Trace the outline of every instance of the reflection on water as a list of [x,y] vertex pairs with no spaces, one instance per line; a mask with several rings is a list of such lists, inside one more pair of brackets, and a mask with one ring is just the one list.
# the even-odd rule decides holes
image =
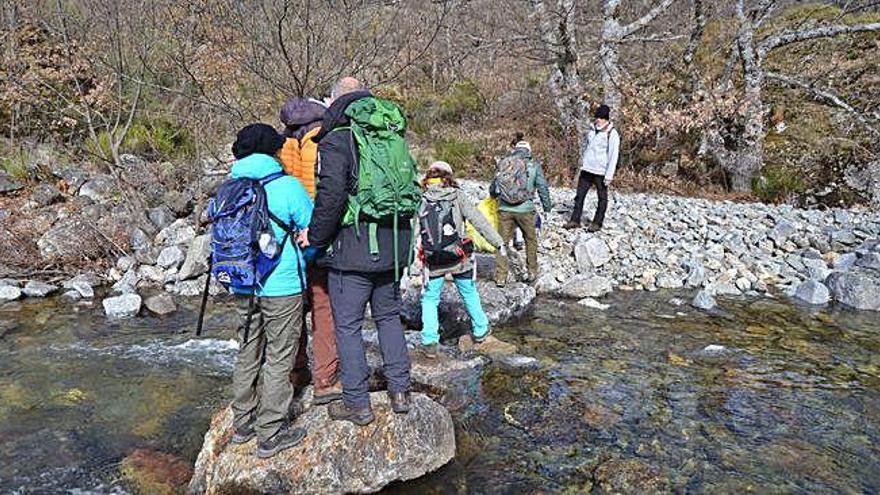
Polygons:
[[[817,312],[770,300],[724,301],[722,313],[712,316],[668,304],[669,294],[614,294],[605,313],[555,301],[541,301],[531,321],[497,332],[543,362],[543,370],[518,374],[489,367],[474,405],[458,415],[458,458],[438,473],[388,491],[464,492],[665,491],[718,493],[765,492],[876,492],[880,490],[880,328],[877,315],[834,309]],[[72,306],[66,303],[25,301],[0,307],[0,491],[42,492],[75,489],[112,493],[126,489],[119,477],[119,461],[136,448],[150,448],[194,461],[211,413],[225,400],[236,347],[228,330],[233,312],[222,305],[209,313],[210,338],[192,340],[190,333],[195,307],[186,308],[166,320],[147,318],[107,324],[97,307]]]

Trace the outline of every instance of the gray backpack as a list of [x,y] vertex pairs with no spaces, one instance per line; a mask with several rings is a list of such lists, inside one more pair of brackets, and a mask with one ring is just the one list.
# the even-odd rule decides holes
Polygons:
[[530,187],[529,180],[529,160],[520,154],[515,153],[506,157],[499,162],[496,169],[495,180],[498,194],[505,203],[512,205],[517,205],[526,202],[534,197],[534,190]]

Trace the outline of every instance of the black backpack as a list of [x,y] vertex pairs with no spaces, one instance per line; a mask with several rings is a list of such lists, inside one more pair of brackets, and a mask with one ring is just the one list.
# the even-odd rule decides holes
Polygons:
[[420,259],[430,268],[439,269],[452,267],[471,256],[474,250],[472,241],[468,238],[459,237],[459,230],[455,223],[454,211],[455,207],[453,201],[443,200],[441,201],[425,201],[419,211],[419,217],[421,236],[421,242]]

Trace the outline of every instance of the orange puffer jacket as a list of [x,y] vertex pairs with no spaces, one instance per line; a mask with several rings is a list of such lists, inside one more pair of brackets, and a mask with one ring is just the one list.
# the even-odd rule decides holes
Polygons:
[[321,128],[316,127],[305,134],[301,140],[294,138],[287,138],[283,148],[278,152],[278,157],[282,164],[284,172],[299,179],[312,199],[315,197],[316,187],[317,144],[313,140]]

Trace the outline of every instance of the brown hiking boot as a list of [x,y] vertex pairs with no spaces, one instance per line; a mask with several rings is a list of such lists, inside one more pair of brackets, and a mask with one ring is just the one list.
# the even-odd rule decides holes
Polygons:
[[314,390],[313,405],[324,405],[341,399],[343,390],[341,383],[338,381],[327,387]]
[[593,233],[600,231],[602,227],[601,225],[595,223],[591,223],[587,230],[588,232]]
[[358,408],[349,407],[342,401],[338,401],[331,403],[328,407],[328,413],[331,419],[338,421],[348,421],[360,426],[365,426],[374,421],[375,417],[370,407]]
[[307,368],[297,368],[292,370],[290,374],[290,381],[294,388],[301,389],[306,387],[311,384],[311,378],[312,378],[310,370]]
[[568,230],[575,229],[580,227],[580,223],[572,221],[569,221],[563,225],[563,228]]

